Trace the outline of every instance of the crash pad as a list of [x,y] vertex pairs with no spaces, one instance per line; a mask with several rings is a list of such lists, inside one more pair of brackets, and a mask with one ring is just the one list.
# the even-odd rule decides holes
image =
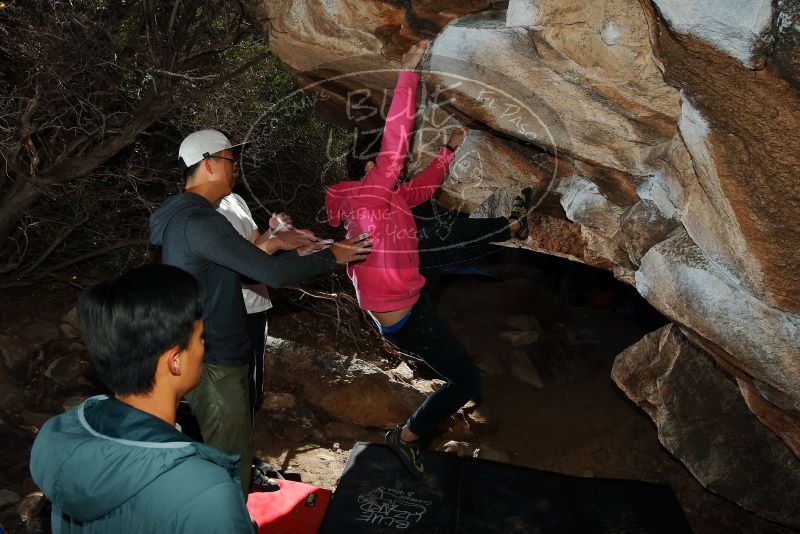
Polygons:
[[248,511],[251,517],[258,525],[260,534],[313,534],[317,532],[323,519],[331,497],[331,491],[326,489],[294,481],[281,479],[277,481],[281,489],[273,492],[254,492],[249,494],[247,502]]
[[422,457],[426,472],[422,481],[417,481],[406,472],[395,455],[385,445],[357,443],[353,449],[327,511],[320,532],[324,534],[433,533],[441,534],[516,533],[676,533],[692,532],[675,496],[669,486],[629,480],[577,477],[474,458],[462,458],[452,454],[423,450]]

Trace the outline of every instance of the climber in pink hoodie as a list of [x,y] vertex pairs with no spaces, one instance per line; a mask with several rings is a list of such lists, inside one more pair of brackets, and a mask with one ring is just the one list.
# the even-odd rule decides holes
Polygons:
[[[466,136],[465,129],[456,129],[431,163],[410,181],[397,185],[405,163],[416,112],[416,92],[419,76],[413,71],[420,62],[427,43],[423,41],[416,45],[405,55],[386,120],[379,155],[365,165],[366,175],[360,180],[342,182],[329,187],[326,196],[326,209],[329,223],[334,226],[344,223],[348,237],[362,236],[372,242],[372,252],[364,262],[348,265],[347,272],[355,287],[360,307],[371,315],[379,332],[399,350],[423,361],[447,381],[424,402],[403,427],[389,431],[385,439],[412,475],[419,479],[425,472],[419,457],[417,440],[433,431],[437,424],[454,413],[480,390],[480,376],[468,354],[437,315],[425,290],[425,279],[420,273],[420,244],[411,208],[431,198],[443,182],[455,151]],[[463,243],[473,244],[527,237],[527,212],[530,207],[531,192],[527,188],[516,198],[510,216],[492,219],[462,219],[452,237]],[[440,241],[435,244],[440,248],[444,243]]]
[[367,163],[367,172],[362,180],[337,183],[329,188],[326,195],[326,207],[329,223],[335,227],[344,222],[348,235],[368,234],[373,244],[371,254],[368,260],[355,266],[349,267],[347,271],[355,286],[359,304],[363,309],[380,313],[410,308],[417,300],[426,280],[419,274],[419,257],[417,248],[416,227],[410,208],[430,198],[439,187],[454,156],[452,152],[443,147],[431,164],[411,181],[396,186],[403,168],[414,124],[416,88],[420,77],[412,71],[404,70],[400,74],[386,121],[380,152],[375,161]]

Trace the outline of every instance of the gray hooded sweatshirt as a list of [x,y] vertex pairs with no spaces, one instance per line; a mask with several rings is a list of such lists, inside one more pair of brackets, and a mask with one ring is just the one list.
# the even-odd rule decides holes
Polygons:
[[213,448],[193,441],[163,421],[105,396],[97,396],[88,399],[81,405],[51,419],[40,430],[32,448],[30,465],[33,479],[52,503],[52,529],[55,534],[132,533],[213,533],[252,534],[254,529],[246,509],[238,479],[238,460]]
[[295,251],[283,252],[270,256],[239,235],[226,218],[215,210],[214,206],[205,198],[195,193],[184,192],[167,199],[150,217],[150,239],[153,244],[163,247],[161,262],[184,269],[196,277],[204,291],[205,362],[226,365],[240,365],[249,362],[251,355],[251,340],[246,328],[246,310],[241,290],[241,275],[274,288],[307,281],[337,265],[330,249],[301,258]]

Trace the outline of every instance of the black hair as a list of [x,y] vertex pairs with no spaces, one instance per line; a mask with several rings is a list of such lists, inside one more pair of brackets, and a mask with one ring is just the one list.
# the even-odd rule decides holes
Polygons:
[[370,160],[365,160],[356,156],[349,152],[346,161],[346,169],[348,180],[354,181],[359,180],[365,175],[365,163]]
[[196,320],[202,318],[202,290],[196,279],[190,274],[176,267],[164,265],[147,265],[130,271],[115,279],[102,282],[85,291],[79,298],[78,311],[82,334],[99,379],[117,395],[144,394],[152,392],[158,360],[163,352],[175,346],[184,348],[189,344]]
[[382,131],[371,131],[361,131],[356,133],[351,147],[347,154],[346,161],[346,171],[349,180],[359,180],[363,178],[366,172],[365,167],[366,163],[375,159],[380,151],[380,144],[382,137]]

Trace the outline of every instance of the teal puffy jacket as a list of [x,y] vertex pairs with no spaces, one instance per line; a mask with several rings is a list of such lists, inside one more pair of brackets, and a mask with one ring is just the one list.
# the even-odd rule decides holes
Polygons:
[[[245,506],[238,479],[238,460],[211,447],[192,441],[165,423],[108,397],[91,397],[75,408],[51,419],[42,427],[33,445],[30,467],[33,479],[52,503],[52,528],[54,533],[217,533],[252,534],[254,529]],[[106,424],[110,419],[119,432],[115,437],[100,433],[86,421],[101,409],[110,413],[104,415]],[[136,436],[139,440],[125,439],[127,435]]]

